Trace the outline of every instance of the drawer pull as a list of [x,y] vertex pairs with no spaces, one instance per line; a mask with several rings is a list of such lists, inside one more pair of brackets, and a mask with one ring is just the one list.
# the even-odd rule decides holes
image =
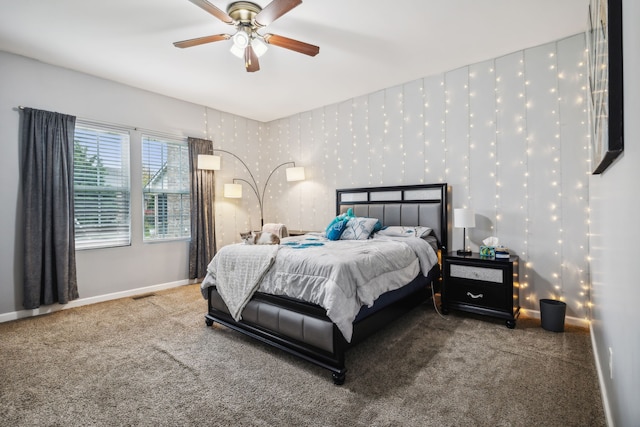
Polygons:
[[483,294],[482,293],[477,295],[472,294],[471,292],[467,292],[467,295],[470,297],[474,299],[483,298]]

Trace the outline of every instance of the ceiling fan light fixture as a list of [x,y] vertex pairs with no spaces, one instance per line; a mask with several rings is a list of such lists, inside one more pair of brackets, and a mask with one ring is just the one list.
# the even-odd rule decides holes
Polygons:
[[250,40],[250,36],[243,30],[239,30],[233,37],[233,45],[238,49],[244,50],[249,44]]
[[242,59],[243,57],[244,59],[244,49],[239,48],[234,44],[233,43],[230,49],[230,52],[237,57]]
[[265,43],[261,40],[257,38],[253,38],[251,42],[251,45],[257,57],[261,57],[267,51],[268,47],[266,43]]

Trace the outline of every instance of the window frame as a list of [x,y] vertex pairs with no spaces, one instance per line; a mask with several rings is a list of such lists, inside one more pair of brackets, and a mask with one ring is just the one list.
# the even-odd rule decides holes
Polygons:
[[[172,136],[157,134],[148,131],[142,133],[140,137],[140,148],[141,158],[140,162],[141,184],[141,203],[142,229],[141,231],[143,243],[153,244],[165,242],[182,241],[188,241],[191,239],[190,214],[190,182],[189,159],[188,144],[187,140]],[[180,174],[187,174],[180,181],[184,185],[181,190],[164,189],[164,191],[156,190],[147,190],[148,183],[145,183],[145,172],[150,168],[145,163],[145,145],[150,142],[163,144],[180,149],[181,156],[177,163],[180,165]],[[183,228],[185,234],[177,236],[159,237],[151,237],[147,235],[147,206],[146,199],[148,195],[155,195],[157,201],[160,196],[164,196],[168,199],[172,195],[180,195],[180,211],[179,220],[181,224],[178,228]],[[171,221],[172,217],[167,213],[167,222]],[[187,203],[185,209],[185,198]],[[157,218],[157,211],[154,216]],[[169,161],[168,157],[165,163]]]

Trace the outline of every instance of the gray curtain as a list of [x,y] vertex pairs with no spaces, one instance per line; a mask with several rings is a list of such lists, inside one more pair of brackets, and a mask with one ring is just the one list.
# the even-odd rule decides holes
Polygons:
[[188,137],[190,170],[191,222],[191,237],[189,255],[189,279],[202,279],[206,274],[209,263],[216,252],[214,198],[215,194],[214,177],[214,172],[207,170],[198,170],[197,165],[198,154],[213,154],[212,142],[208,140]]
[[24,107],[22,119],[22,167],[21,171],[23,207],[24,273],[23,289],[25,309],[31,309],[57,302],[63,304],[78,297],[76,274],[74,230],[74,199],[73,182],[74,130],[76,117],[67,115]]

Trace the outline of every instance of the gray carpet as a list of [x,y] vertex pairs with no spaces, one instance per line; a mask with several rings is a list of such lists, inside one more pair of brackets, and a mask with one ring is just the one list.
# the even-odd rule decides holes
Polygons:
[[190,425],[233,426],[606,426],[588,331],[568,326],[563,334],[544,331],[536,319],[520,319],[515,330],[508,330],[502,321],[454,312],[445,319],[438,316],[430,303],[423,304],[347,353],[347,379],[343,387],[333,385],[329,372],[219,326],[205,327],[203,315],[207,309],[197,285],[188,285],[139,299],[129,298],[58,312],[48,315],[0,324],[0,424],[10,426],[111,426],[115,425],[174,426]]

